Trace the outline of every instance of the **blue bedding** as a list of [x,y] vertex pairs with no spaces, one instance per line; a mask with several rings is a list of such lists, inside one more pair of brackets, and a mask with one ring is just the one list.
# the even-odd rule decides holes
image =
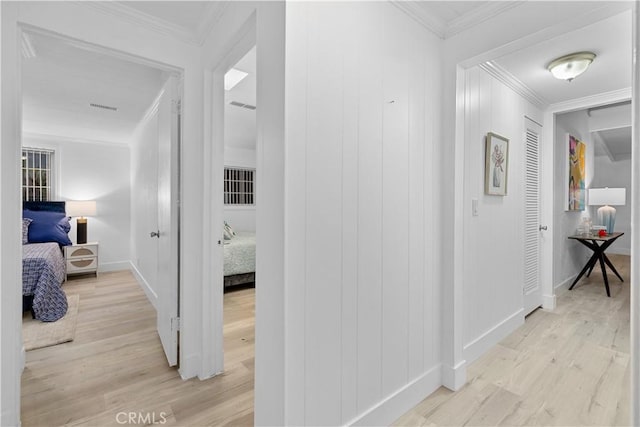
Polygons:
[[58,243],[37,243],[23,245],[23,296],[33,295],[33,310],[36,319],[48,322],[56,321],[65,315],[67,310],[67,298],[61,287],[65,274],[65,262]]

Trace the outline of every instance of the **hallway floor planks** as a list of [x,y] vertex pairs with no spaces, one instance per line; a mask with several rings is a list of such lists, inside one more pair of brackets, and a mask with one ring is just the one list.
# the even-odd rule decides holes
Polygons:
[[396,421],[395,426],[580,426],[629,425],[630,331],[630,315],[629,256],[610,255],[611,260],[624,279],[623,284],[609,272],[609,278],[612,296],[607,298],[600,269],[596,266],[589,279],[582,279],[573,290],[559,294],[555,311],[537,310],[527,317],[525,324],[468,367],[468,383],[455,393],[442,387]]

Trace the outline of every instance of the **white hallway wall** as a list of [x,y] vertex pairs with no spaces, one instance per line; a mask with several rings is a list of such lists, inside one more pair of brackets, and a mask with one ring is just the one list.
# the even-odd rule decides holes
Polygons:
[[[525,116],[542,124],[542,112],[515,92],[477,66],[466,71],[465,128],[464,238],[464,357],[469,364],[523,322],[524,238],[524,150]],[[485,151],[485,137],[488,132],[494,132],[509,139],[507,196],[484,195]],[[472,199],[478,199],[478,216],[472,216]]]
[[[128,268],[130,256],[129,244],[130,226],[130,218],[129,147],[115,144],[104,144],[87,141],[71,141],[62,137],[49,137],[27,136],[22,145],[30,147],[55,149],[55,173],[57,177],[57,195],[59,200],[97,200],[97,215],[88,219],[88,241],[96,241],[100,242],[99,253],[99,270],[106,271]],[[69,234],[72,241],[76,242],[76,223],[75,218],[71,220],[72,228]]]
[[586,188],[591,188],[594,177],[594,146],[589,131],[588,117],[585,110],[556,115],[554,170],[554,256],[554,286],[570,285],[592,254],[590,250],[575,240],[570,240],[566,237],[575,233],[583,218],[589,218],[591,213],[588,207],[583,211],[565,211],[568,196],[566,186],[568,178],[568,146],[566,134],[568,133],[578,138],[587,145],[586,160]]
[[441,180],[432,174],[435,148],[440,142],[439,131],[441,41],[389,3],[288,3],[287,7],[286,190],[287,304],[287,424],[297,425],[387,424],[440,385],[440,282],[434,279],[434,252],[438,242],[433,239],[433,193]]

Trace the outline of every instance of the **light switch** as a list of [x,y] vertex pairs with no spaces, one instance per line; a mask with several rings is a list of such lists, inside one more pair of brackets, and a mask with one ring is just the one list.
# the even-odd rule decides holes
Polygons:
[[478,199],[474,199],[476,198],[472,199],[472,214],[473,216],[477,216],[479,215],[478,210]]

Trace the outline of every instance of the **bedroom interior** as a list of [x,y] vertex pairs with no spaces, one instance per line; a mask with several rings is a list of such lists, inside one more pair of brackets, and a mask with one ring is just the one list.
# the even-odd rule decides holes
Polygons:
[[[177,424],[320,424],[343,425],[451,423],[569,424],[597,420],[602,426],[640,419],[635,390],[628,394],[628,381],[637,385],[637,313],[627,311],[634,296],[634,273],[627,263],[637,238],[628,232],[612,248],[612,260],[624,278],[606,298],[596,271],[571,291],[565,290],[586,257],[567,238],[596,208],[565,212],[566,133],[575,133],[587,143],[588,186],[627,188],[627,205],[618,207],[617,229],[638,224],[628,200],[637,194],[637,155],[617,152],[632,123],[605,124],[606,105],[628,116],[633,84],[614,73],[631,66],[609,66],[610,76],[599,74],[611,58],[604,45],[586,73],[542,100],[525,89],[549,70],[529,66],[540,58],[509,55],[543,40],[540,55],[551,59],[589,46],[554,53],[567,47],[556,37],[623,17],[625,23],[609,31],[592,31],[605,45],[619,31],[629,31],[624,40],[635,40],[629,24],[633,7],[611,2],[515,2],[509,8],[497,2],[442,2],[302,3],[274,4],[231,2],[206,27],[205,1],[172,13],[170,2],[57,3],[23,4],[2,4],[3,172],[12,151],[11,110],[17,76],[11,75],[13,44],[23,50],[21,62],[27,66],[33,43],[11,35],[17,28],[32,30],[36,45],[40,27],[77,42],[84,40],[160,64],[156,90],[143,109],[147,119],[126,143],[75,135],[60,138],[54,130],[25,132],[23,145],[55,151],[55,191],[74,187],[74,193],[56,200],[97,200],[96,216],[89,218],[87,241],[99,271],[69,279],[79,290],[76,339],[70,343],[29,351],[22,384],[7,392],[20,356],[3,352],[3,420],[21,420],[6,403],[13,390],[23,407],[22,425],[114,423],[113,412],[121,409],[165,416]],[[208,252],[215,239],[245,229],[246,209],[223,209],[209,231],[206,219],[222,199],[207,200],[211,105],[209,73],[249,26],[258,42],[256,102],[236,101],[235,109],[268,104],[257,116],[257,156],[253,165],[233,165],[225,147],[224,165],[241,169],[229,175],[236,182],[245,170],[261,166],[260,193],[266,201],[252,224],[260,226],[262,243],[256,261],[262,273],[256,296],[244,297],[233,284],[224,295],[224,319],[236,322],[233,341],[224,340],[224,374],[203,382],[218,372],[209,365],[210,347],[211,283],[225,291],[224,274],[207,263],[225,260]],[[159,172],[143,165],[158,154],[149,149],[162,119],[150,108],[172,66],[184,71],[184,185],[182,242],[188,244],[181,265],[180,370],[169,368],[158,337],[153,281],[162,276],[149,232],[160,234],[156,219],[144,214],[159,199],[152,178]],[[523,152],[520,133],[524,116],[543,124],[542,212],[542,309],[522,316],[522,288],[512,280],[522,273]],[[474,154],[488,131],[509,137],[509,190],[506,196],[488,198],[478,189],[484,165]],[[13,260],[3,227],[3,281]],[[249,341],[238,325],[253,323],[257,317],[261,326]],[[76,221],[60,224],[55,223],[78,244]],[[3,320],[14,318],[8,300],[3,290]],[[46,395],[42,390],[58,390],[69,377],[65,396]],[[505,274],[496,275],[492,258],[504,260]],[[6,185],[8,174],[2,174],[3,201],[12,200]],[[90,378],[81,378],[73,368],[81,365]],[[12,342],[12,332],[4,330],[3,343]],[[91,351],[103,352],[100,358],[83,357]],[[3,223],[14,216],[3,207]],[[586,411],[580,402],[596,402]],[[597,93],[580,92],[587,85]],[[547,365],[549,353],[559,355]]]
[[[23,201],[23,329],[27,364],[39,357],[37,349],[55,345],[51,351],[60,351],[56,345],[74,341],[78,313],[90,309],[94,295],[81,285],[88,280],[97,286],[104,281],[109,282],[112,272],[118,272],[123,281],[137,282],[146,295],[147,304],[155,308],[161,287],[158,282],[160,248],[178,243],[168,235],[169,228],[158,223],[168,220],[159,211],[175,217],[174,208],[162,209],[160,198],[168,194],[169,205],[174,206],[173,197],[163,188],[174,183],[175,167],[160,167],[169,143],[174,146],[170,128],[160,124],[160,120],[171,123],[170,117],[180,117],[170,112],[174,71],[152,66],[87,44],[35,29],[21,32],[22,63],[23,147],[22,193]],[[149,231],[162,229],[166,244],[149,237]],[[97,353],[88,352],[86,357],[95,357]],[[87,228],[87,216],[92,225]]]
[[[253,369],[255,334],[255,287],[260,285],[256,283],[256,219],[257,203],[256,178],[257,174],[256,149],[256,47],[254,46],[224,75],[225,92],[224,123],[224,189],[222,206],[224,210],[223,249],[224,258],[223,273],[223,286],[225,294],[223,301],[224,367],[225,371],[241,361],[248,369]],[[245,409],[253,410],[252,404]]]

